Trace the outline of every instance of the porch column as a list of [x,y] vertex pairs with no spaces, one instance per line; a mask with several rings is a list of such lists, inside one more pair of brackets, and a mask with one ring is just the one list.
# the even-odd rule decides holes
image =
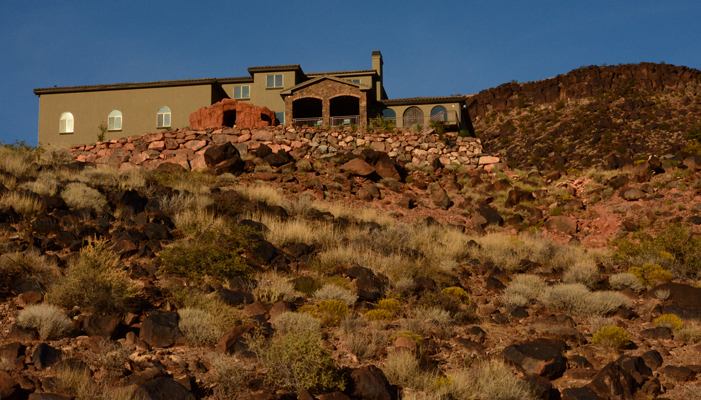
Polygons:
[[361,95],[359,99],[359,119],[358,123],[360,130],[364,131],[367,125],[368,120],[367,105],[367,92],[361,92]]
[[330,127],[330,102],[329,98],[325,96],[322,100],[322,125],[325,127]]
[[293,103],[292,96],[287,96],[285,99],[285,123],[284,125],[288,126],[292,126],[293,124]]

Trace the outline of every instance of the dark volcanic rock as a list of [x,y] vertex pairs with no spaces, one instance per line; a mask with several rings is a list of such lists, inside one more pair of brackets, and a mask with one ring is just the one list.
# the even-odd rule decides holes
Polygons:
[[353,398],[373,400],[392,400],[397,399],[397,391],[389,383],[383,372],[378,368],[373,365],[353,370],[349,375],[349,383],[345,393]]
[[159,377],[148,381],[138,386],[134,393],[135,398],[146,400],[195,400],[195,396],[188,391],[183,385],[169,378],[163,377]]
[[562,355],[562,351],[566,348],[565,342],[557,340],[541,338],[525,342],[523,344],[507,346],[500,354],[509,361],[519,366],[528,373],[542,376],[552,380],[561,376],[567,368],[567,359]]
[[40,343],[34,351],[32,355],[32,360],[35,366],[39,369],[43,369],[47,367],[51,366],[57,363],[60,359],[63,353],[60,349],[56,349],[45,343]]
[[256,326],[252,324],[248,325],[233,327],[222,336],[216,346],[216,352],[224,354],[232,354],[236,352],[236,347],[239,342],[244,335],[252,331]]
[[156,312],[147,316],[142,323],[139,338],[153,347],[169,347],[176,343],[176,341],[182,340],[182,334],[178,326],[179,322],[179,314],[176,312]]

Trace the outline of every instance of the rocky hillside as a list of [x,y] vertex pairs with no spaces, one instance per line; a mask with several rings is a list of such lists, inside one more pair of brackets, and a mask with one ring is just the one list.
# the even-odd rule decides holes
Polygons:
[[584,168],[594,165],[605,165],[631,163],[651,155],[682,158],[688,155],[688,132],[698,129],[701,106],[700,70],[664,64],[641,63],[632,65],[584,67],[556,77],[535,82],[506,84],[483,91],[469,98],[469,108],[475,129],[489,152],[498,152],[508,157],[509,166],[525,169],[536,167],[542,169]]

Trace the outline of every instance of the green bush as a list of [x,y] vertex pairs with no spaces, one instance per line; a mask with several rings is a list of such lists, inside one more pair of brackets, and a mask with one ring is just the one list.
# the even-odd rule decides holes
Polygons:
[[622,238],[612,242],[615,249],[613,256],[613,261],[628,266],[648,264],[658,264],[665,269],[674,271],[680,275],[690,277],[698,277],[701,272],[701,253],[697,250],[701,245],[701,238],[693,236],[688,228],[684,227],[680,224],[671,224],[655,236],[640,232],[633,235],[634,241],[627,238]]
[[107,242],[103,240],[97,240],[82,249],[78,258],[71,262],[65,277],[57,281],[54,285],[50,287],[46,297],[48,302],[60,305],[68,309],[78,306],[83,310],[98,314],[105,313],[117,313],[127,311],[135,306],[140,293],[139,288],[129,278],[124,270],[120,268],[118,256],[107,247]]
[[614,326],[605,326],[595,333],[592,339],[592,344],[596,345],[600,345],[608,347],[612,347],[618,349],[628,347],[632,343],[626,331],[622,328]]
[[308,305],[301,308],[300,311],[305,312],[321,320],[322,324],[328,326],[337,326],[340,322],[348,313],[349,309],[346,303],[340,300],[332,299],[319,301],[316,305],[312,306]]
[[441,291],[442,294],[456,298],[466,304],[470,304],[471,300],[469,295],[463,288],[454,286],[455,287],[450,287],[446,288]]
[[650,286],[669,282],[673,278],[673,274],[663,268],[658,264],[648,264],[643,265],[642,267],[630,267],[628,272],[636,277],[643,286]]
[[251,242],[248,238],[250,228],[236,226],[232,224],[224,229],[209,229],[194,237],[187,238],[171,246],[164,248],[158,256],[162,263],[162,269],[167,272],[185,277],[192,280],[199,280],[206,276],[222,280],[238,276],[246,276],[252,271],[240,254],[253,247]]
[[674,330],[678,330],[684,327],[684,322],[677,315],[673,314],[664,314],[653,321],[656,326],[661,327],[667,327]]
[[313,393],[328,392],[336,390],[344,390],[345,384],[343,378],[336,369],[329,353],[323,346],[320,333],[308,329],[297,333],[277,334],[267,344],[259,337],[255,338],[250,341],[252,349],[258,355],[258,359],[262,366],[267,369],[266,381],[271,385],[278,388],[297,391],[305,389]]

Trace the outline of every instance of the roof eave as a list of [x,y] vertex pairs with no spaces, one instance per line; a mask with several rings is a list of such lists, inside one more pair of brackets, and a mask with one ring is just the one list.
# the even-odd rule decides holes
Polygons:
[[194,80],[183,80],[163,81],[136,83],[107,84],[101,85],[76,86],[66,87],[40,88],[33,90],[34,94],[38,96],[45,94],[72,93],[79,92],[105,91],[112,90],[138,89],[149,88],[185,86],[210,85],[217,82],[217,78],[205,78]]

